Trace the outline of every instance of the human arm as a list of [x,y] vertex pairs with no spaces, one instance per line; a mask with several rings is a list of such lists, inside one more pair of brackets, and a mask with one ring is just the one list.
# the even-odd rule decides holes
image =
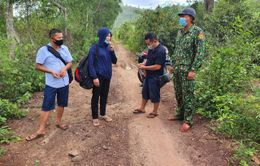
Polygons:
[[97,55],[95,55],[97,45],[93,46],[92,46],[89,51],[88,56],[88,69],[90,77],[94,79],[97,79],[97,75],[95,67],[95,63],[97,63],[94,61],[98,60],[96,58]]
[[193,62],[191,66],[191,71],[197,71],[200,67],[202,63],[205,58],[206,53],[205,52],[205,35],[203,31],[200,31],[198,34],[198,35],[195,41],[195,54]]
[[149,66],[145,66],[145,64],[143,63],[139,64],[138,63],[138,67],[141,69],[146,70],[151,70],[152,71],[161,69],[161,65],[157,64]]
[[36,63],[35,67],[36,69],[45,73],[49,73],[53,75],[53,77],[58,78],[60,78],[60,76],[61,78],[60,73],[58,73],[53,70],[51,70],[47,68],[42,64]]
[[196,75],[196,72],[200,67],[204,59],[206,54],[205,51],[205,35],[203,31],[200,31],[197,36],[195,42],[195,54],[192,65],[191,64],[191,68],[188,74],[188,80],[194,80]]
[[97,76],[97,73],[95,67],[95,63],[96,63],[95,61],[97,60],[96,56],[97,56],[96,54],[98,45],[94,45],[96,46],[92,46],[89,51],[88,58],[88,69],[90,77],[93,78],[93,82],[94,86],[99,87],[100,85],[99,80]]
[[62,77],[64,77],[66,75],[67,71],[71,68],[72,64],[72,62],[67,63],[61,70],[60,75]]
[[110,45],[109,43],[110,48],[108,49],[110,49],[110,53],[111,61],[114,65],[115,64],[117,63],[117,59],[114,49],[114,45],[110,40]]

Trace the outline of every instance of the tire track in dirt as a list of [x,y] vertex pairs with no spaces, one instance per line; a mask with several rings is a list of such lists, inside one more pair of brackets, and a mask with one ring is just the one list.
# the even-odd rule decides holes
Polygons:
[[180,132],[179,129],[181,122],[171,122],[167,120],[168,114],[173,114],[176,106],[176,103],[172,83],[169,83],[161,89],[161,102],[159,110],[160,116],[154,119],[149,119],[145,116],[151,111],[153,105],[149,103],[146,110],[147,114],[139,115],[133,115],[132,112],[135,108],[138,108],[141,101],[141,91],[140,84],[137,77],[137,70],[136,65],[134,62],[135,55],[128,51],[119,43],[116,46],[117,55],[119,56],[119,66],[125,70],[117,69],[114,75],[114,79],[120,79],[114,82],[119,83],[118,88],[125,93],[121,96],[125,95],[125,101],[122,105],[125,110],[130,114],[132,114],[128,124],[129,136],[129,149],[131,161],[131,165],[137,166],[141,165],[148,166],[187,166],[191,165],[198,166],[226,166],[231,155],[233,145],[230,140],[216,136],[209,128],[209,121],[198,116],[194,116],[194,127],[187,133]]
[[[184,158],[180,152],[175,151],[180,148],[173,139],[172,135],[168,132],[164,125],[161,121],[161,118],[148,119],[145,115],[132,115],[131,119],[128,126],[129,130],[129,139],[130,149],[132,161],[132,165],[162,166],[167,166],[178,165],[185,166],[191,165],[188,160]],[[127,99],[129,99],[123,104],[125,104],[124,108],[127,108],[128,112],[131,114],[134,109],[139,107],[141,100],[141,91],[140,84],[137,77],[137,69],[133,63],[133,55],[122,47],[121,45],[117,45],[116,49],[119,56],[119,62],[124,70],[118,70],[116,73],[121,75],[120,80],[121,84],[120,89],[124,91]],[[152,105],[153,104],[149,103],[146,111],[148,112],[152,110]],[[174,97],[172,96],[165,96],[165,95],[161,98]],[[165,109],[162,107],[159,109]],[[160,110],[159,114],[161,114]]]

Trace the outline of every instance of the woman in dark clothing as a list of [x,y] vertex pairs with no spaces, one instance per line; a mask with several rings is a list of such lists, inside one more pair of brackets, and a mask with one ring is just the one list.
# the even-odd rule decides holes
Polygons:
[[110,117],[106,115],[106,108],[107,100],[112,73],[112,63],[116,64],[117,60],[111,40],[112,35],[109,29],[105,28],[100,28],[98,32],[99,42],[91,47],[89,51],[89,58],[88,67],[91,78],[93,78],[93,83],[94,85],[92,94],[91,104],[93,123],[94,126],[99,126],[99,122],[98,117],[99,119],[98,110],[98,102],[100,98],[100,119],[104,120],[108,122],[113,121]]

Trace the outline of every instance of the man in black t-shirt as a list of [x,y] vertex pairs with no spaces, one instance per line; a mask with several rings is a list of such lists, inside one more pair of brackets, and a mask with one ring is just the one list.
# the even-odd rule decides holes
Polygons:
[[145,42],[149,49],[147,59],[147,61],[138,65],[139,69],[145,70],[146,72],[146,76],[143,84],[142,95],[142,103],[139,109],[135,109],[133,113],[137,114],[141,113],[145,113],[145,107],[149,99],[153,104],[154,102],[154,108],[152,112],[146,117],[151,118],[158,116],[157,112],[159,107],[160,99],[160,76],[163,75],[164,71],[164,67],[166,58],[166,51],[163,45],[160,44],[155,34],[151,32],[150,32],[145,35]]

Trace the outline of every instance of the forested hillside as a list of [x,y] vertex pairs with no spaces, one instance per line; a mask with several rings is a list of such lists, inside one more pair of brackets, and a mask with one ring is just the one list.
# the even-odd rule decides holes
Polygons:
[[113,29],[115,29],[115,30],[120,27],[120,26],[126,22],[133,20],[134,20],[138,17],[140,13],[143,9],[140,9],[135,7],[129,6],[125,6],[123,5],[121,6],[122,10],[119,14],[115,21],[114,26],[113,24]]

